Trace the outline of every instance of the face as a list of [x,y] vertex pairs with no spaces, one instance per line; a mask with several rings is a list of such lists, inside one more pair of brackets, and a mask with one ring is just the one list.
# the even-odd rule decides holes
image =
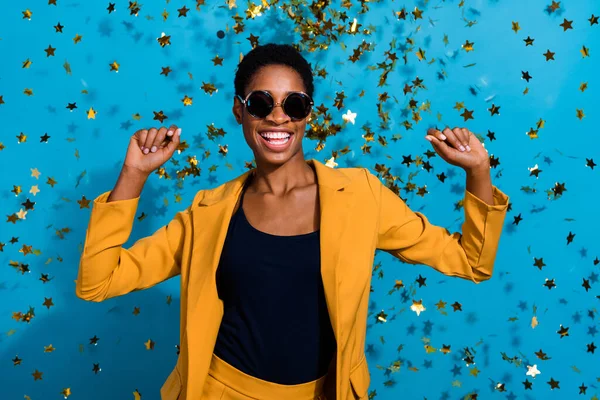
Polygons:
[[[235,97],[234,101],[233,112],[238,124],[242,124],[245,140],[252,150],[257,164],[263,163],[280,165],[294,157],[303,157],[302,141],[306,128],[306,124],[311,114],[301,121],[295,121],[285,114],[281,105],[274,107],[271,113],[263,119],[256,118],[249,114],[239,99]],[[288,92],[297,91],[307,92],[299,74],[292,68],[282,65],[269,65],[259,69],[251,79],[242,97],[244,98],[253,90],[264,90],[269,92],[273,98],[275,103],[282,103]],[[292,134],[284,148],[280,149],[269,148],[268,144],[258,133],[271,129],[285,129],[290,130]]]

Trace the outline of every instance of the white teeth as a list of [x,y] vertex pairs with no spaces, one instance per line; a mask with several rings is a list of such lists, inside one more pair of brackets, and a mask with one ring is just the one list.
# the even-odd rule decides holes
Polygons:
[[280,139],[287,138],[291,136],[291,134],[286,132],[261,132],[260,135],[266,138],[275,139]]

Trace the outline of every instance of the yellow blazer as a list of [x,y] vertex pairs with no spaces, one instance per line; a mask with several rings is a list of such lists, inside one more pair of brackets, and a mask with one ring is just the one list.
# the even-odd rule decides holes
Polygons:
[[[366,399],[370,381],[370,375],[364,351],[370,286],[375,249],[381,249],[407,263],[428,265],[448,276],[455,276],[478,283],[491,277],[509,198],[493,185],[494,205],[489,205],[466,190],[464,201],[465,220],[462,226],[462,235],[431,224],[423,214],[411,211],[405,203],[366,168],[331,168],[314,159],[305,161],[316,170],[321,214],[320,226],[321,273],[328,310],[338,349],[328,375],[325,394],[329,400]],[[139,239],[128,249],[122,247],[130,235],[140,197],[106,203],[110,190],[94,199],[76,283],[76,295],[82,299],[96,302],[153,286],[174,276],[181,275],[180,353],[175,366],[160,390],[162,400],[199,400],[205,382],[224,309],[217,292],[215,275],[231,217],[245,181],[252,169],[211,190],[199,190],[188,208],[177,213],[171,221],[150,236]]]

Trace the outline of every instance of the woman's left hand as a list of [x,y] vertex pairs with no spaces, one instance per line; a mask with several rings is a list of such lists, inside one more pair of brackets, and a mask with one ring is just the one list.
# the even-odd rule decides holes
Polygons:
[[[435,151],[448,163],[462,168],[466,171],[489,168],[489,157],[487,151],[477,137],[472,132],[465,128],[460,128],[456,127],[451,130],[446,127],[442,132],[434,128],[430,128],[427,132],[426,138],[430,138]],[[461,145],[465,150],[461,152]]]

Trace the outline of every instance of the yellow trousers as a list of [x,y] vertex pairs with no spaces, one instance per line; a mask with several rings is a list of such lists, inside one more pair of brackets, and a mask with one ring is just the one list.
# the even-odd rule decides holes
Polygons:
[[313,381],[305,383],[293,385],[284,385],[262,380],[247,374],[239,370],[214,354],[213,354],[209,371],[200,400],[283,400],[327,400],[323,392],[323,387],[327,375]]

